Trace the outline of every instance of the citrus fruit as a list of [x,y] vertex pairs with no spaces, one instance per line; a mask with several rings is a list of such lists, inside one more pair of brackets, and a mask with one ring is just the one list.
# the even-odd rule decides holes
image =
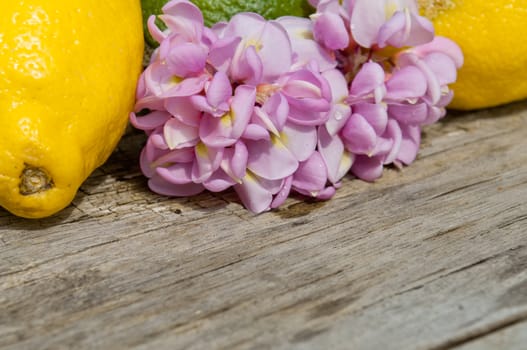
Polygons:
[[[259,14],[268,19],[272,19],[287,15],[296,16],[306,16],[314,10],[306,0],[291,0],[287,1],[279,0],[261,0],[257,1],[241,0],[192,0],[192,2],[199,7],[203,14],[206,26],[210,26],[220,21],[227,21],[235,14],[241,12],[254,12]],[[153,40],[146,29],[146,21],[150,15],[157,15],[162,13],[161,9],[169,0],[142,0],[143,20],[147,42],[151,45],[155,44]],[[158,23],[161,27],[163,23]]]
[[2,135],[0,139],[0,206],[17,215],[30,218],[46,217],[67,206],[74,197],[80,185],[94,169],[102,164],[114,149],[126,126],[129,112],[133,108],[136,82],[141,70],[143,43],[140,2],[125,0],[67,0],[26,0],[22,1],[2,1],[0,9],[0,116]]
[[465,57],[464,65],[459,72],[457,82],[452,85],[455,95],[450,107],[465,110],[495,106],[522,99],[527,98],[527,45],[524,36],[527,31],[527,0],[419,0],[421,8],[424,15],[431,19],[435,26],[436,34],[448,37],[456,42],[461,48]]

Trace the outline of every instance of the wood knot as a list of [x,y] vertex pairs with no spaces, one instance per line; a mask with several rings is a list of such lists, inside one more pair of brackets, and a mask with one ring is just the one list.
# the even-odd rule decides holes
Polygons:
[[22,172],[20,178],[19,190],[20,194],[25,196],[30,195],[41,192],[51,189],[54,185],[53,181],[51,177],[45,169],[40,168],[25,164],[25,167]]

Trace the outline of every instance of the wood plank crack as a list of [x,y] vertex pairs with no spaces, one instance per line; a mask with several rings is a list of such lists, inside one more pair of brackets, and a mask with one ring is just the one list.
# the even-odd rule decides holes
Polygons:
[[527,214],[523,215],[517,216],[511,219],[501,223],[497,226],[499,229],[503,229],[518,223],[523,221],[527,220]]
[[88,247],[83,248],[74,252],[66,253],[63,255],[44,260],[21,269],[0,274],[0,278],[15,275],[21,273],[27,272],[34,269],[38,268],[46,264],[54,261],[63,259],[66,257],[74,256],[75,255],[80,254],[89,250],[100,247],[110,244],[115,243],[121,240],[117,238],[111,240],[92,245]]
[[[470,264],[448,271],[444,274],[440,274],[436,277],[397,292],[393,293],[364,306],[359,309],[362,310],[372,307],[383,302],[387,300],[422,288],[426,285],[455,274],[460,273],[467,270],[485,263],[492,260],[507,256],[512,252],[525,248],[525,245],[519,245],[503,252],[484,258],[478,260]],[[433,276],[434,273],[426,275],[429,276]],[[444,271],[444,269],[439,269],[438,271]],[[422,280],[423,278],[419,279]]]
[[487,183],[489,183],[495,181],[498,177],[495,176],[490,178],[463,185],[464,186],[457,187],[453,189],[440,193],[429,198],[432,200],[446,196],[450,195],[450,194],[468,189]]
[[501,131],[490,135],[486,135],[469,141],[464,142],[462,145],[456,145],[445,147],[435,151],[418,156],[418,159],[423,159],[437,156],[445,153],[449,153],[450,151],[475,144],[482,143],[489,140],[500,137],[505,135],[510,136],[511,130],[507,130],[505,131]]
[[459,334],[441,343],[429,347],[428,350],[443,350],[455,348],[491,334],[523,322],[527,322],[527,307],[522,310],[511,314],[504,318],[481,324],[471,329],[464,330]]

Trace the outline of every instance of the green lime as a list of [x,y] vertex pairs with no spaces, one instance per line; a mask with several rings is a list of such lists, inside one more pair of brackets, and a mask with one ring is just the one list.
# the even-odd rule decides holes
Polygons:
[[[254,12],[259,14],[268,19],[272,19],[287,15],[304,17],[313,12],[313,9],[306,0],[291,0],[287,1],[281,0],[261,0],[257,1],[243,0],[193,0],[191,1],[199,7],[203,14],[206,26],[210,26],[219,21],[227,21],[235,14],[241,12]],[[148,44],[154,46],[155,42],[151,37],[146,28],[146,22],[149,16],[153,14],[156,15],[161,14],[161,9],[168,0],[141,0],[142,4],[143,21],[145,32],[145,36]],[[163,25],[158,22],[160,27]]]

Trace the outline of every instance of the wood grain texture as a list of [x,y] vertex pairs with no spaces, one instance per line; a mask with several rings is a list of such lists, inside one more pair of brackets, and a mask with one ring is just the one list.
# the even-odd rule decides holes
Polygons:
[[130,130],[111,159],[88,179],[70,207],[50,219],[27,221],[0,210],[0,347],[7,349],[270,349],[496,349],[517,349],[526,344],[527,304],[527,102],[469,114],[453,114],[425,130],[422,149],[416,162],[403,170],[387,169],[382,179],[372,184],[347,178],[335,197],[326,203],[289,199],[282,209],[256,216],[243,209],[232,191],[219,194],[205,193],[192,198],[170,199],[150,193],[136,163],[145,136]]

